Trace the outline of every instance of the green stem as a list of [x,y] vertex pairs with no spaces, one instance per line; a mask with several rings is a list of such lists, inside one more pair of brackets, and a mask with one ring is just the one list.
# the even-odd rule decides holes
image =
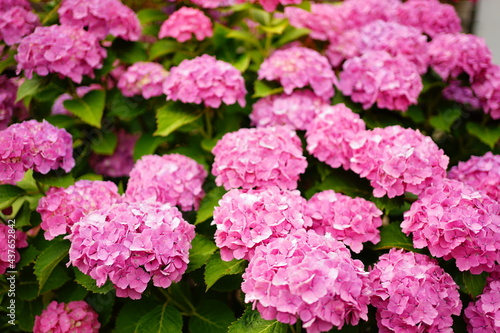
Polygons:
[[45,196],[46,195],[45,191],[42,186],[42,184],[40,184],[36,179],[35,182],[38,190],[40,191],[38,192]]
[[213,136],[213,127],[212,123],[213,113],[211,108],[206,107],[204,110],[205,119],[206,127],[206,134],[209,139],[211,139]]

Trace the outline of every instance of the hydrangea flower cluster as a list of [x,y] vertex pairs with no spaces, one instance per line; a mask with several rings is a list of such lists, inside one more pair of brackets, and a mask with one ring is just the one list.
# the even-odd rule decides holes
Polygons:
[[488,152],[482,156],[471,156],[469,160],[464,162],[459,162],[458,165],[451,168],[448,173],[448,178],[460,181],[470,186],[476,190],[482,191],[496,201],[500,202],[500,155],[495,155],[491,152]]
[[134,41],[138,40],[141,35],[141,26],[138,18],[135,12],[118,0],[64,0],[58,10],[60,22],[64,25],[69,25],[81,28],[84,28],[99,39],[104,39],[109,34],[127,40]]
[[371,294],[368,278],[361,261],[352,259],[349,251],[341,242],[336,240],[329,235],[321,236],[313,232],[301,230],[280,238],[274,239],[267,244],[257,247],[254,255],[243,275],[242,290],[245,294],[245,302],[253,302],[264,319],[269,320],[276,319],[283,323],[294,324],[299,317],[302,321],[303,326],[308,333],[314,333],[328,331],[333,327],[342,328],[345,323],[357,325],[360,319],[367,320],[368,306]]
[[327,104],[323,99],[319,97],[309,90],[298,90],[293,92],[289,95],[285,94],[271,95],[260,99],[254,104],[249,118],[254,126],[261,127],[283,125],[288,125],[297,130],[306,130],[310,123],[315,117],[317,112]]
[[365,132],[365,124],[358,114],[355,113],[343,104],[337,104],[333,106],[324,106],[318,111],[316,116],[306,131],[307,151],[319,160],[328,164],[333,168],[337,168],[343,166],[346,170],[350,168],[350,160],[353,154],[350,142],[361,132]]
[[486,285],[481,295],[479,295],[476,301],[469,303],[468,307],[464,310],[465,319],[466,319],[468,332],[473,333],[482,333],[495,332],[500,330],[500,322],[498,315],[500,312],[500,272],[497,267],[496,271],[492,272],[488,278],[487,277]]
[[94,69],[101,68],[103,60],[106,56],[106,50],[100,46],[99,42],[95,35],[84,30],[78,27],[59,25],[53,25],[51,26],[37,27],[33,33],[23,38],[19,44],[18,52],[15,58],[18,63],[17,70],[18,74],[23,69],[27,78],[31,78],[34,71],[40,76],[45,76],[51,73],[57,73],[72,80],[77,83],[81,83],[83,76],[87,75],[94,78]]
[[18,87],[17,83],[12,79],[4,75],[0,75],[0,130],[6,129],[10,123],[12,118],[14,115],[19,116],[26,112],[26,109],[22,101],[16,102],[16,98]]
[[126,198],[131,201],[136,202],[153,202],[166,203],[179,206],[182,211],[189,211],[193,209],[198,209],[200,201],[204,196],[204,192],[202,186],[208,173],[203,166],[192,159],[186,156],[179,154],[169,154],[164,156],[154,155],[146,155],[136,162],[131,172],[126,191]]
[[368,179],[374,188],[373,195],[378,198],[387,195],[390,199],[408,192],[418,195],[434,182],[445,177],[449,159],[430,137],[421,134],[419,130],[415,130],[410,128],[406,129],[397,125],[384,128],[376,128],[371,131],[361,132],[350,144],[353,151],[353,156],[350,161],[350,169],[363,177]]
[[[64,93],[59,96],[54,102],[52,106],[51,113],[54,115],[72,115],[71,111],[67,110],[64,106],[64,101],[69,100],[74,98],[68,93]],[[103,88],[100,84],[92,84],[89,86],[82,86],[76,87],[75,92],[78,97],[82,98],[89,92],[93,90],[98,90]]]
[[56,301],[52,301],[45,310],[44,309],[40,315],[35,316],[35,321],[33,329],[33,333],[42,333],[51,332],[66,333],[75,332],[98,333],[101,326],[98,320],[98,315],[90,305],[84,301],[74,301],[67,303],[59,303]]
[[131,97],[137,95],[141,95],[146,99],[162,95],[163,91],[163,84],[168,76],[169,74],[160,63],[148,62],[136,62],[128,68],[120,77],[117,84],[118,89],[120,89],[124,96]]
[[171,37],[182,43],[188,41],[194,36],[199,41],[203,40],[208,37],[212,37],[213,33],[213,26],[211,20],[201,10],[189,7],[181,7],[181,8],[169,16],[167,20],[161,25],[158,38],[162,38]]
[[216,244],[220,249],[221,258],[226,261],[234,259],[242,259],[251,260],[257,246],[269,243],[272,239],[283,237],[292,232],[310,227],[312,222],[306,214],[307,201],[303,198],[298,190],[282,190],[277,187],[271,187],[261,190],[247,190],[233,189],[226,193],[219,202],[219,206],[215,206],[212,224],[216,225],[215,239]]
[[370,278],[373,289],[373,294],[371,304],[377,308],[377,323],[380,332],[427,332],[450,331],[453,323],[452,315],[460,315],[462,306],[457,286],[452,277],[439,266],[436,260],[432,259],[425,255],[393,248],[387,253],[380,256],[378,261],[370,271]]
[[117,134],[117,143],[115,151],[112,155],[104,155],[92,154],[89,158],[89,165],[93,168],[95,172],[104,176],[113,178],[124,177],[129,175],[134,165],[133,152],[136,143],[138,139],[138,135],[130,134],[123,130],[119,130]]
[[499,226],[500,204],[486,195],[459,181],[447,179],[426,188],[416,201],[412,204],[410,209],[404,213],[404,219],[401,225],[402,230],[406,235],[413,234],[413,243],[416,248],[422,248],[427,247],[432,255],[436,257],[442,257],[446,260],[455,259],[456,265],[460,271],[470,270],[471,274],[478,274],[484,271],[492,271],[500,261]]
[[303,155],[301,142],[295,131],[286,126],[278,126],[274,127],[254,128],[243,128],[235,132],[227,133],[218,141],[212,151],[215,157],[211,172],[216,177],[215,181],[218,186],[223,186],[227,190],[240,187],[246,189],[266,187],[275,185],[283,189],[296,189],[299,175],[305,172],[307,165],[306,159]]
[[166,79],[164,83],[163,90],[167,96],[167,100],[179,100],[184,103],[193,103],[200,104],[203,102],[207,107],[218,108],[222,103],[229,105],[238,102],[243,108],[246,104],[245,96],[247,92],[245,86],[244,80],[240,72],[230,64],[219,60],[212,56],[205,54],[190,60],[183,60],[177,67],[171,67],[170,74]]
[[[15,270],[11,265],[17,263],[21,258],[19,253],[17,249],[24,248],[28,246],[27,239],[27,234],[19,230],[12,229],[11,227],[5,224],[1,223],[0,224],[0,274],[4,274],[8,270]],[[15,235],[15,249],[9,247],[12,238],[8,236],[13,234]],[[12,258],[9,256],[13,254],[15,257],[13,262]],[[14,253],[10,252],[13,250]]]
[[474,77],[474,80],[471,85],[472,89],[479,100],[482,108],[486,114],[490,114],[492,119],[500,119],[500,65],[491,64],[482,74]]
[[180,211],[169,204],[123,203],[118,203],[111,206],[97,210],[85,216],[72,227],[71,233],[68,237],[72,243],[69,252],[69,263],[96,280],[98,286],[102,286],[108,279],[113,283],[118,297],[129,297],[133,299],[140,299],[150,280],[153,279],[153,285],[157,287],[166,288],[172,283],[180,280],[187,267],[189,252],[192,241],[195,235],[194,226],[184,220]]
[[19,43],[23,37],[32,33],[35,28],[40,25],[39,17],[31,11],[31,8],[26,8],[22,6],[14,6],[4,11],[0,9],[0,40],[4,41],[6,45],[11,45]]
[[309,85],[316,95],[326,100],[330,99],[334,94],[333,86],[337,83],[336,77],[326,57],[322,56],[319,52],[305,47],[297,46],[293,46],[288,48],[274,51],[269,58],[265,59],[258,71],[258,79],[265,79],[269,81],[278,80],[284,88],[285,94],[291,94],[295,88],[303,88]]
[[72,226],[84,216],[96,210],[107,207],[113,204],[121,201],[117,186],[113,183],[109,181],[100,181],[80,180],[67,188],[52,187],[47,191],[46,195],[40,199],[37,211],[41,216],[42,221],[40,225],[41,229],[45,231],[44,235],[47,240],[51,240],[60,235],[69,234]]
[[40,123],[35,120],[30,120],[19,123],[13,124],[6,129],[0,132],[0,182],[7,183],[14,183],[22,179],[26,170],[31,169],[37,172],[45,174],[52,170],[61,168],[68,172],[74,167],[75,161],[73,157],[72,138],[70,134],[64,129],[57,128],[46,121]]
[[349,246],[353,252],[358,253],[363,249],[363,243],[369,241],[376,245],[380,240],[380,233],[378,229],[382,224],[382,211],[378,209],[375,204],[362,198],[354,198],[329,190],[315,193],[308,201],[308,209],[313,223],[311,229],[322,236],[328,233],[338,240]]
[[349,59],[344,62],[338,86],[344,95],[350,96],[353,101],[361,103],[364,109],[368,109],[376,103],[379,108],[386,108],[390,110],[406,111],[410,105],[417,104],[417,99],[423,87],[422,79],[418,71],[416,66],[405,57],[401,56],[391,56],[387,51],[371,51],[360,56]]

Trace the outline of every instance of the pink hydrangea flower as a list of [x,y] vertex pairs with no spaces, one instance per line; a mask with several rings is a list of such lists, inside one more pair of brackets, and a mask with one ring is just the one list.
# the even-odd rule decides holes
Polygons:
[[363,248],[363,243],[369,241],[376,245],[380,240],[380,233],[378,229],[382,224],[382,212],[377,208],[375,204],[362,198],[353,198],[330,190],[326,190],[315,194],[308,200],[308,210],[313,222],[311,229],[321,235],[329,233],[336,239],[341,241],[345,244],[350,247],[353,252],[359,253]]
[[478,98],[485,113],[489,114],[492,119],[500,119],[500,65],[492,64],[480,75],[475,76],[471,86],[474,93]]
[[500,155],[495,155],[491,152],[488,152],[482,156],[471,156],[470,159],[464,162],[460,162],[449,170],[448,174],[448,178],[460,181],[470,186],[476,190],[481,191],[500,203]]
[[133,152],[136,143],[139,137],[135,134],[130,134],[120,129],[117,134],[117,145],[113,155],[104,155],[92,154],[89,158],[89,165],[93,168],[95,172],[104,176],[113,178],[129,176],[130,173],[134,165]]
[[117,85],[118,89],[120,89],[124,96],[131,97],[137,95],[141,95],[146,99],[162,95],[163,91],[163,83],[169,74],[160,63],[148,62],[137,62],[127,68],[127,69],[119,78]]
[[311,218],[306,215],[307,202],[297,190],[282,190],[276,187],[271,187],[261,190],[247,190],[233,189],[225,194],[214,209],[214,216],[212,224],[216,226],[215,238],[216,244],[220,249],[221,258],[226,261],[234,259],[242,259],[251,260],[258,246],[269,243],[272,239],[283,237],[292,232],[311,226]]
[[341,330],[344,324],[358,325],[360,319],[366,320],[371,293],[367,274],[361,261],[352,259],[349,251],[341,242],[336,240],[329,235],[321,236],[313,232],[300,230],[281,238],[275,238],[267,244],[257,247],[255,253],[244,273],[241,288],[245,295],[245,302],[252,302],[265,320],[274,320],[293,325],[299,317],[307,333],[327,332],[334,326]]
[[[249,2],[255,3],[259,3],[263,8],[265,10],[269,12],[272,12],[276,10],[276,9],[280,4],[284,6],[289,5],[299,4],[302,3],[302,0],[250,0]],[[243,0],[239,0],[236,2],[246,2]]]
[[283,189],[296,189],[299,175],[305,172],[308,163],[302,153],[301,141],[295,132],[291,128],[284,126],[256,128],[243,128],[235,132],[225,134],[217,143],[211,152],[215,155],[211,173],[216,177],[215,181],[218,186],[223,186],[227,190],[240,187],[246,189],[266,187],[275,185]]
[[245,86],[244,80],[240,72],[230,64],[219,60],[212,56],[205,54],[196,58],[189,60],[183,60],[177,67],[171,67],[170,74],[166,79],[164,83],[163,90],[167,96],[167,100],[179,100],[184,103],[193,103],[200,104],[203,102],[207,107],[218,108],[222,103],[229,105],[238,102],[243,108],[246,104],[245,96],[247,92]]
[[195,235],[194,226],[184,220],[180,211],[170,204],[124,203],[118,203],[111,206],[97,210],[85,216],[73,225],[69,238],[71,242],[69,253],[69,263],[96,280],[98,286],[102,286],[108,279],[113,283],[118,297],[128,297],[132,299],[140,299],[151,278],[155,287],[168,288],[171,283],[180,281],[189,261],[188,257],[192,241]]
[[45,231],[44,235],[47,240],[51,240],[59,235],[64,235],[69,233],[72,226],[84,216],[96,210],[107,207],[113,204],[121,201],[117,186],[113,183],[109,181],[99,181],[81,180],[66,188],[61,188],[53,187],[48,190],[45,197],[41,198],[36,210],[41,216],[41,229]]
[[484,333],[500,331],[500,322],[499,318],[500,308],[500,272],[497,267],[496,271],[492,272],[487,279],[487,283],[481,295],[479,295],[476,301],[469,303],[468,307],[464,309],[464,313],[467,324],[467,331],[471,333]]
[[[0,274],[5,274],[6,271],[15,271],[16,269],[15,264],[18,263],[21,258],[18,249],[20,248],[24,248],[28,246],[27,239],[27,234],[19,230],[16,230],[3,223],[0,223]],[[11,243],[12,241],[12,235],[14,235],[15,243]],[[14,261],[12,261],[11,255],[14,255]],[[14,245],[14,248],[9,247],[10,244]]]
[[23,38],[20,43],[18,48],[18,52],[15,58],[18,63],[17,72],[24,70],[26,77],[31,78],[34,71],[41,76],[45,76],[51,73],[56,73],[69,78],[78,83],[82,82],[82,77],[86,75],[94,77],[94,69],[102,68],[102,63],[107,54],[105,49],[101,47],[97,38],[92,34],[81,28],[69,26],[51,25],[53,26],[37,27],[33,33]]
[[449,159],[439,147],[430,138],[411,128],[406,129],[399,126],[391,126],[384,128],[377,128],[372,131],[361,132],[350,144],[353,151],[353,156],[350,161],[350,169],[363,177],[368,179],[374,188],[373,195],[378,198],[386,195],[390,198],[409,192],[418,195],[429,186],[445,177]]
[[341,16],[345,23],[345,30],[361,27],[376,20],[392,21],[396,11],[401,5],[401,0],[346,0],[341,5]]
[[252,124],[258,127],[274,126],[279,125],[288,125],[297,130],[306,130],[318,111],[327,103],[324,100],[308,90],[298,90],[289,95],[285,94],[271,95],[260,99],[253,105],[250,117]]
[[181,8],[169,16],[167,20],[161,25],[158,38],[163,38],[170,37],[174,38],[180,42],[184,42],[189,40],[194,36],[199,41],[203,40],[208,37],[212,37],[213,33],[213,26],[211,20],[199,9],[188,7],[181,7]]
[[74,167],[75,161],[73,157],[72,138],[70,134],[64,129],[57,128],[46,121],[40,123],[35,120],[30,120],[21,123],[17,123],[0,132],[0,182],[14,183],[22,179],[26,170],[31,169],[40,173],[45,174],[52,170],[61,168],[68,172]]
[[350,96],[353,101],[361,104],[365,110],[370,108],[376,103],[379,108],[385,108],[391,110],[406,111],[410,105],[417,104],[417,99],[423,87],[422,79],[416,66],[405,57],[401,56],[392,56],[385,51],[369,51],[361,56],[352,58],[344,62],[338,86],[344,95]]
[[447,179],[443,179],[424,190],[408,211],[404,213],[404,219],[401,225],[404,234],[413,234],[413,243],[416,248],[422,248],[427,247],[432,255],[436,257],[442,257],[446,260],[455,259],[457,267],[461,271],[469,270],[474,274],[478,274],[484,271],[490,271],[500,263],[500,204],[486,195],[459,181]]
[[481,100],[475,96],[474,92],[470,86],[466,86],[462,85],[461,81],[457,80],[454,80],[449,83],[449,85],[444,88],[442,93],[445,98],[449,100],[469,106],[474,109],[479,109],[481,106]]
[[29,1],[27,0],[4,0],[0,1],[0,12],[5,12],[9,10],[14,7],[20,7],[27,10],[31,10],[31,6]]
[[472,83],[477,77],[482,75],[492,64],[492,56],[490,51],[483,38],[469,34],[458,34],[440,34],[434,37],[429,44],[428,53],[429,51],[429,64],[434,71],[445,80],[449,78],[456,78],[461,74],[466,72],[469,76]]
[[333,106],[323,106],[317,113],[311,124],[306,130],[307,151],[312,155],[321,161],[326,163],[333,168],[337,168],[342,166],[347,170],[350,166],[350,160],[353,154],[350,145],[350,141],[354,139],[359,133],[365,131],[365,124],[358,114],[355,113],[343,104],[337,104]]
[[328,61],[328,59],[316,51],[305,47],[295,46],[284,49],[275,51],[269,58],[265,59],[258,71],[258,79],[273,80],[278,80],[284,88],[285,94],[291,94],[294,89],[299,88],[303,88],[309,85],[316,95],[326,100],[330,99],[334,94],[334,85],[337,81],[336,77]]
[[207,173],[203,166],[192,159],[186,156],[179,154],[168,154],[163,156],[155,155],[146,155],[136,162],[131,172],[127,187],[126,194],[127,199],[134,202],[152,202],[167,203],[178,206],[184,211],[197,210],[200,202],[205,194],[202,187],[206,177]]
[[337,35],[335,40],[330,43],[326,49],[325,53],[330,62],[333,67],[337,68],[347,59],[355,57],[359,55],[359,46],[361,42],[361,35],[358,29],[351,29]]
[[377,308],[377,324],[380,332],[451,332],[451,327],[453,323],[452,315],[460,315],[462,306],[457,286],[452,277],[439,266],[436,260],[425,255],[393,248],[387,253],[382,255],[370,271],[370,278],[374,293],[371,304]]
[[22,101],[16,102],[16,98],[18,89],[18,85],[15,79],[10,78],[4,75],[0,75],[0,131],[6,129],[10,123],[13,116],[19,116],[26,112],[26,109]]
[[126,40],[137,41],[141,35],[141,26],[138,18],[134,11],[118,0],[64,0],[58,10],[60,20],[61,24],[85,28],[99,39],[104,39],[109,34]]
[[416,27],[424,33],[434,38],[441,33],[458,33],[462,30],[461,25],[461,21],[454,7],[448,4],[441,3],[437,0],[410,0],[405,2],[396,8],[395,17],[394,15],[396,21],[404,25]]
[[93,333],[98,333],[101,326],[98,320],[98,315],[90,305],[84,301],[74,301],[67,303],[59,303],[56,301],[52,301],[45,310],[44,309],[40,315],[35,316],[35,321],[33,331],[35,333],[57,332],[60,333],[80,332]]
[[19,6],[15,6],[6,11],[0,11],[0,40],[3,40],[7,45],[11,45],[19,43],[23,37],[32,33],[35,28],[40,25],[39,17],[29,9]]
[[[54,102],[52,106],[51,113],[53,115],[74,115],[64,107],[64,101],[69,100],[74,98],[68,93],[64,93],[57,98]],[[93,90],[98,90],[103,88],[100,84],[92,84],[89,86],[80,86],[75,89],[76,95],[81,98],[85,96],[89,92]]]

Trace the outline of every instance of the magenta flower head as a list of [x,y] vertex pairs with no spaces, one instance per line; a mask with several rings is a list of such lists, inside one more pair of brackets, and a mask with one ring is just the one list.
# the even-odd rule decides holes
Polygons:
[[39,17],[28,9],[21,6],[15,6],[6,11],[0,11],[0,40],[3,40],[7,45],[11,45],[19,43],[23,37],[32,33],[35,28],[40,25]]
[[194,226],[184,220],[180,211],[170,204],[126,203],[119,203],[95,211],[85,216],[72,227],[71,234],[67,237],[71,242],[68,265],[73,265],[81,271],[96,280],[98,286],[102,286],[108,279],[113,283],[118,297],[128,297],[132,299],[140,299],[151,278],[155,287],[167,288],[171,283],[180,281],[189,261],[188,257],[192,241],[195,235]]
[[141,26],[138,18],[134,11],[118,0],[64,0],[58,10],[60,20],[61,24],[84,28],[99,39],[104,39],[109,34],[126,40],[137,41],[141,35]]
[[215,236],[216,245],[220,248],[221,259],[228,261],[235,259],[242,259],[251,260],[257,246],[269,243],[272,239],[283,237],[296,230],[301,230],[312,225],[311,218],[306,215],[307,202],[297,190],[282,190],[277,187],[269,187],[262,190],[247,190],[233,189],[225,194],[214,209],[214,218],[212,224],[216,225],[217,229]]
[[457,286],[452,277],[439,266],[436,260],[425,255],[393,248],[387,253],[382,255],[370,271],[370,278],[374,294],[371,304],[377,308],[377,324],[380,332],[451,332],[451,327],[453,323],[452,315],[460,315],[462,306]]
[[333,168],[337,168],[342,166],[347,170],[350,166],[350,159],[353,154],[350,143],[359,133],[365,131],[365,124],[358,114],[355,113],[350,109],[341,103],[333,106],[326,105],[319,109],[316,116],[306,131],[307,149],[309,153],[321,161],[326,163]]
[[203,186],[207,173],[203,166],[192,159],[186,156],[179,154],[168,154],[163,156],[155,155],[146,155],[136,162],[130,174],[130,178],[127,185],[126,196],[127,200],[134,202],[151,202],[166,203],[179,206],[184,211],[197,210],[200,202],[204,195]]
[[24,70],[26,77],[31,78],[34,71],[41,76],[45,76],[51,73],[57,73],[64,77],[68,77],[76,83],[81,83],[82,77],[87,75],[94,78],[94,69],[101,69],[103,60],[106,56],[106,50],[100,46],[99,42],[95,35],[77,27],[60,25],[54,25],[43,27],[37,27],[33,33],[23,38],[20,43],[18,49],[18,54],[14,57],[18,63],[17,70],[18,73]]
[[286,94],[272,95],[259,99],[253,106],[252,113],[249,115],[253,125],[260,127],[283,125],[288,125],[297,130],[306,130],[309,125],[315,117],[316,113],[327,104],[323,99],[319,97],[309,90],[298,90],[289,95]]
[[131,97],[137,95],[141,95],[146,99],[162,95],[163,91],[163,83],[169,74],[160,63],[149,62],[136,62],[128,68],[120,77],[117,84],[118,89],[120,89],[124,96]]
[[275,126],[277,127],[254,128],[243,128],[235,132],[225,134],[217,143],[211,152],[215,155],[212,171],[217,185],[222,186],[227,190],[240,187],[246,189],[267,187],[275,185],[283,189],[296,189],[299,175],[305,172],[307,165],[306,159],[303,155],[301,142],[295,131],[285,126]]
[[22,101],[16,102],[16,98],[18,89],[18,84],[16,80],[5,75],[0,75],[0,131],[6,129],[10,123],[13,116],[19,116],[26,112],[26,109]]
[[107,207],[113,204],[121,201],[121,197],[118,193],[118,189],[116,185],[109,181],[99,181],[81,180],[66,188],[51,187],[45,196],[40,199],[37,211],[41,216],[42,221],[41,225],[41,229],[45,231],[44,235],[47,240],[51,240],[59,235],[64,235],[70,233],[71,227],[84,216],[96,210]]
[[382,213],[375,204],[362,198],[354,198],[329,190],[314,194],[308,201],[308,212],[312,219],[312,224],[311,229],[322,236],[329,232],[336,239],[341,241],[345,244],[350,247],[353,252],[358,253],[363,249],[363,243],[369,241],[376,245],[380,240],[380,233],[378,229],[382,224]]
[[98,315],[90,305],[84,301],[74,301],[67,303],[59,303],[56,301],[52,301],[48,306],[39,316],[35,316],[35,321],[33,331],[34,333],[58,332],[62,333],[79,332],[94,333],[98,333],[101,325],[98,321]]
[[[18,251],[19,248],[24,248],[28,246],[27,239],[27,235],[24,231],[16,230],[3,223],[0,223],[0,274],[5,274],[6,271],[15,271],[15,264],[18,263],[21,257]],[[11,243],[13,238],[16,243]],[[12,260],[12,255],[14,256],[14,260]],[[11,247],[13,244],[14,248]]]
[[403,56],[391,56],[387,51],[369,51],[360,56],[349,59],[344,62],[338,86],[341,91],[355,102],[361,103],[365,110],[370,108],[376,103],[379,108],[385,108],[391,110],[406,111],[410,105],[417,104],[417,99],[423,87],[422,79],[415,64]]
[[485,113],[489,114],[492,119],[500,119],[500,66],[492,63],[481,75],[474,77],[474,80],[471,86],[474,93],[478,98]]
[[481,295],[479,295],[476,301],[469,303],[468,307],[464,309],[464,316],[467,323],[467,331],[471,333],[484,333],[500,331],[500,321],[498,318],[500,311],[500,272],[498,268],[495,271],[491,272],[486,281],[486,285]]
[[203,40],[208,37],[212,37],[213,33],[213,26],[211,20],[199,9],[188,7],[181,7],[181,8],[169,16],[167,20],[161,25],[158,37],[163,38],[170,37],[174,38],[180,42],[184,42],[190,40],[193,36],[199,41]]
[[179,100],[184,103],[194,103],[199,104],[203,103],[208,107],[217,108],[223,103],[229,105],[238,102],[243,108],[246,104],[245,97],[247,93],[244,80],[240,72],[230,64],[219,60],[212,56],[205,54],[190,60],[184,60],[177,66],[171,68],[170,74],[166,79],[164,83],[163,90],[167,96],[167,100]]
[[305,47],[294,46],[273,52],[269,58],[265,59],[258,71],[258,79],[264,79],[269,81],[278,80],[284,88],[285,94],[291,94],[294,89],[299,88],[303,88],[309,85],[317,96],[321,97],[325,100],[329,100],[334,94],[334,86],[337,82],[336,77],[328,61],[328,59],[316,51]]
[[328,332],[334,326],[341,329],[345,323],[357,326],[360,319],[366,320],[371,293],[367,274],[361,261],[352,259],[349,250],[340,242],[329,235],[321,236],[311,231],[300,230],[282,237],[271,240],[268,244],[257,247],[255,253],[243,275],[242,290],[245,294],[245,302],[252,302],[265,320],[274,320],[293,325],[299,317],[307,333]]
[[484,271],[492,271],[500,262],[500,245],[498,241],[500,234],[500,204],[486,195],[459,181],[447,179],[428,187],[411,206],[410,210],[404,213],[404,219],[401,225],[402,230],[406,235],[413,234],[413,243],[416,248],[422,248],[427,247],[432,255],[436,257],[442,257],[446,260],[455,259],[456,265],[460,271],[470,270],[471,274],[479,274]]

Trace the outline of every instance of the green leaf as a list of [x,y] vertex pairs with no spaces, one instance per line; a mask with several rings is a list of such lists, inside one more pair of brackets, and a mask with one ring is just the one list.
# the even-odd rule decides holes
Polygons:
[[403,113],[403,116],[407,116],[411,119],[416,123],[419,124],[424,123],[426,119],[423,111],[422,108],[417,105],[411,105],[406,113]]
[[252,97],[255,98],[259,98],[264,97],[275,94],[282,93],[283,91],[283,87],[275,87],[270,84],[263,81],[257,80],[256,80],[254,84],[254,93]]
[[252,8],[251,8],[249,12],[252,19],[261,25],[267,26],[270,24],[271,18],[271,13],[268,12],[262,9]]
[[250,56],[246,53],[242,55],[241,55],[236,62],[235,61],[232,65],[241,72],[245,72],[248,67],[250,63]]
[[450,132],[451,126],[460,118],[461,114],[461,109],[457,107],[453,107],[455,108],[450,108],[442,112],[437,115],[432,116],[429,120],[431,125],[435,128],[446,132]]
[[32,301],[22,301],[16,302],[16,322],[19,326],[20,329],[26,332],[32,332],[36,314],[37,315],[40,315],[43,309],[43,304],[41,298],[37,298],[36,300]]
[[42,174],[37,172],[33,172],[33,178],[40,183],[51,186],[56,187],[62,187],[66,188],[74,184],[75,180],[70,173],[62,173],[65,172],[61,169],[56,169],[58,170],[53,170],[46,174]]
[[26,192],[25,190],[16,186],[7,184],[3,184],[5,185],[0,185],[0,209],[3,209],[11,206],[14,201],[23,196]]
[[140,98],[137,99],[124,97],[119,90],[113,90],[108,93],[107,108],[109,116],[115,116],[124,121],[129,121],[142,114],[146,112],[147,108],[145,103],[140,103]]
[[143,45],[139,42],[135,42],[125,41],[121,39],[116,39],[113,43],[112,48],[116,53],[117,57],[124,62],[128,64],[132,64],[143,61],[148,61],[147,53]]
[[134,333],[138,323],[141,318],[152,310],[157,304],[157,303],[148,299],[143,297],[141,300],[137,300],[135,301],[127,299],[126,303],[121,309],[116,319],[115,333]]
[[330,168],[327,176],[306,192],[306,197],[310,198],[314,194],[317,192],[327,190],[333,190],[336,192],[351,196],[352,197],[358,197],[369,198],[372,192],[372,188],[367,180],[359,177],[359,176],[351,171],[347,171],[339,168],[334,170]]
[[289,325],[276,321],[278,320],[272,320],[272,321],[263,319],[260,315],[259,312],[248,307],[240,318],[229,327],[228,333],[287,333]]
[[168,104],[163,107],[157,110],[156,116],[157,122],[157,129],[153,135],[158,136],[167,136],[179,128],[184,125],[189,124],[197,120],[202,114],[191,114],[184,111],[175,109],[175,104]]
[[475,299],[479,295],[483,293],[484,288],[486,284],[486,279],[489,273],[484,272],[478,275],[473,274],[468,271],[460,272],[461,277],[463,282],[463,286],[462,291],[470,296]]
[[38,296],[38,283],[36,277],[33,273],[31,267],[26,269],[22,270],[21,275],[18,275],[18,277],[23,277],[16,280],[18,286],[16,291],[16,295],[22,300],[29,301],[36,299]]
[[112,132],[103,132],[102,135],[92,140],[91,146],[94,153],[101,155],[112,155],[116,149],[117,143],[117,135]]
[[381,241],[372,248],[375,250],[382,250],[394,248],[400,248],[415,252],[419,252],[413,247],[413,243],[410,238],[405,235],[401,230],[400,223],[393,222],[388,225],[383,227],[380,231]]
[[249,32],[241,30],[231,30],[226,36],[226,38],[230,38],[243,41],[248,42],[260,48],[260,45],[258,40],[255,35],[254,35]]
[[196,235],[192,242],[192,247],[189,253],[189,263],[187,271],[192,271],[197,269],[203,266],[213,254],[217,249],[217,247],[213,241],[201,235],[197,234]]
[[16,264],[16,269],[19,270],[30,264],[35,262],[35,260],[41,252],[36,247],[32,246],[27,246],[29,247],[25,248],[19,250],[21,260]]
[[381,210],[387,215],[391,213],[393,211],[399,210],[403,205],[404,204],[404,200],[403,196],[399,196],[394,198],[390,198],[386,196],[379,198],[372,196],[369,200],[374,203]]
[[39,284],[39,292],[43,288],[52,272],[59,262],[68,255],[68,251],[70,247],[70,242],[66,240],[60,241],[53,241],[51,245],[42,252],[38,257],[34,266],[35,271],[35,275],[37,276]]
[[165,304],[156,306],[154,309],[145,315],[140,319],[134,332],[137,333],[182,333],[183,320],[181,315],[175,307],[169,306],[168,307],[166,302]]
[[156,150],[162,143],[167,140],[163,137],[154,136],[150,133],[144,133],[138,140],[135,145],[133,155],[134,160],[139,160],[142,156],[147,155],[154,154]]
[[37,77],[33,77],[32,79],[26,80],[20,85],[17,91],[16,102],[17,102],[29,96],[32,96],[37,92],[41,85],[41,79]]
[[174,53],[179,50],[180,46],[178,42],[177,41],[169,40],[159,40],[151,45],[151,47],[149,51],[149,59],[150,61],[155,60],[161,57],[171,53]]
[[472,122],[468,122],[466,125],[467,131],[472,135],[476,137],[491,148],[493,149],[496,144],[500,138],[500,126],[494,124],[488,125],[482,125],[478,123]]
[[68,274],[66,269],[60,266],[56,266],[52,272],[47,280],[47,281],[43,287],[40,291],[40,294],[44,294],[45,292],[57,289],[64,285],[64,284],[70,280],[70,276]]
[[228,332],[228,327],[235,319],[234,315],[230,308],[226,304],[216,300],[204,300],[196,308],[196,314],[189,320],[189,328],[191,333],[224,333]]
[[245,260],[234,260],[227,262],[222,260],[218,252],[211,256],[206,264],[205,273],[205,282],[207,286],[206,291],[218,280],[222,277],[227,275],[240,274],[245,270],[247,263]]
[[283,21],[277,25],[273,26],[260,26],[260,30],[261,28],[263,31],[268,33],[280,35],[283,34],[284,30],[289,26],[287,21]]
[[207,193],[201,202],[199,209],[198,209],[196,218],[195,225],[199,224],[205,221],[213,216],[213,211],[215,206],[218,205],[219,201],[227,191],[222,187],[215,187]]
[[157,9],[145,8],[145,9],[138,10],[137,15],[141,24],[141,25],[145,25],[149,23],[156,22],[158,22],[166,20],[168,16],[162,11]]
[[75,282],[76,282],[87,290],[92,292],[95,293],[101,294],[105,294],[114,289],[113,284],[109,281],[106,282],[103,286],[99,287],[97,285],[95,280],[91,277],[81,272],[78,268],[74,267],[73,268],[75,276]]
[[26,226],[31,226],[30,218],[31,216],[31,211],[29,202],[25,201],[24,201],[22,205],[15,218],[16,222],[16,228],[20,228]]
[[64,101],[63,103],[64,107],[74,114],[84,122],[92,126],[99,128],[101,127],[101,120],[103,115],[105,103],[105,92],[102,90],[92,90],[86,94],[83,98],[78,98]]
[[298,39],[309,34],[311,30],[304,28],[300,28],[296,29],[294,28],[284,32],[275,44],[275,47],[280,47]]

